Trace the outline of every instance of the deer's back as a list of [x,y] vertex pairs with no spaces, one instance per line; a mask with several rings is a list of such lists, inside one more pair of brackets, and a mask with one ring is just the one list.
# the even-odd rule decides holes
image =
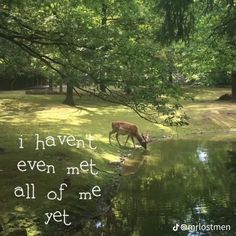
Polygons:
[[112,122],[112,129],[118,133],[121,134],[136,134],[137,132],[137,126],[135,124],[123,121],[115,121],[117,122]]

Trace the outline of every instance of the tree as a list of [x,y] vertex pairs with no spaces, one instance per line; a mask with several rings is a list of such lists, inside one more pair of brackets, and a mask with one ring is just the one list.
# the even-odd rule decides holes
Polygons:
[[232,96],[234,100],[236,96],[236,86],[235,69],[236,65],[234,60],[236,51],[235,49],[236,23],[236,13],[234,1],[209,0],[204,2],[187,0],[183,1],[165,1],[159,0],[155,2],[159,8],[163,11],[164,19],[163,24],[156,36],[162,35],[163,43],[167,44],[169,48],[172,48],[172,52],[174,56],[174,60],[176,68],[187,77],[206,81],[209,74],[215,71],[223,71],[231,75],[232,83]]
[[227,7],[227,12],[222,16],[220,24],[217,25],[214,30],[217,34],[218,36],[222,35],[224,36],[228,46],[232,52],[230,53],[232,56],[232,60],[229,65],[230,65],[231,72],[232,88],[232,96],[233,100],[236,100],[236,64],[234,58],[235,58],[236,50],[236,7],[234,3],[235,2],[231,0],[226,2],[228,3]]
[[[186,116],[180,112],[181,106],[178,101],[181,96],[180,90],[169,81],[170,69],[168,59],[162,56],[161,45],[154,42],[154,31],[153,22],[149,22],[151,13],[150,6],[142,1],[131,1],[127,3],[107,1],[102,2],[98,1],[93,2],[87,1],[79,3],[75,1],[60,1],[50,0],[43,3],[27,0],[19,4],[13,1],[9,4],[3,3],[0,13],[0,38],[10,45],[14,45],[32,57],[37,61],[44,64],[53,71],[68,84],[65,104],[73,105],[73,85],[103,99],[130,107],[140,116],[152,122],[173,125],[181,125],[186,124]],[[133,87],[134,93],[130,96],[125,96],[121,89],[128,84]],[[84,80],[89,80],[95,85],[88,89],[83,88]],[[102,89],[96,86],[97,81],[102,81]],[[105,27],[101,27],[101,19]],[[103,8],[103,14],[100,13]]]

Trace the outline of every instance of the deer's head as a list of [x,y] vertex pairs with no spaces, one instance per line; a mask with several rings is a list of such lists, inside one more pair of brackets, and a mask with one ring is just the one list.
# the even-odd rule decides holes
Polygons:
[[151,143],[150,137],[147,133],[145,136],[142,132],[141,137],[142,135],[142,142],[140,144],[146,149],[147,149],[147,145],[150,141]]

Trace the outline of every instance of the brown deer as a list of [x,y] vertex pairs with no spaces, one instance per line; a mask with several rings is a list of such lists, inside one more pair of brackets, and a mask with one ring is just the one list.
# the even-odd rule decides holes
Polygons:
[[139,141],[140,145],[146,149],[148,141],[146,137],[144,137],[144,135],[139,133],[136,125],[125,121],[115,121],[113,122],[112,123],[112,131],[109,132],[109,141],[111,145],[111,136],[112,134],[116,134],[116,139],[120,147],[121,145],[118,138],[119,134],[124,135],[128,135],[124,146],[126,146],[127,143],[130,137],[132,141],[135,149],[135,146],[134,137]]

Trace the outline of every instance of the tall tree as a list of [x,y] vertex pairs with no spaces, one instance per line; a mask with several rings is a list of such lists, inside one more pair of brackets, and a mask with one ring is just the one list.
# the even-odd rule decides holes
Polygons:
[[236,65],[234,60],[236,52],[236,44],[235,40],[236,34],[236,13],[234,1],[223,1],[219,0],[197,1],[186,0],[182,1],[167,1],[157,0],[156,4],[163,12],[163,19],[161,27],[157,28],[157,36],[162,36],[162,42],[168,45],[173,51],[175,64],[177,69],[187,76],[206,80],[206,78],[212,71],[224,71],[231,75],[232,83],[232,96],[235,101],[236,95],[236,75],[235,71]]
[[[19,5],[13,1],[11,6],[6,4],[0,11],[0,38],[10,45],[14,45],[45,65],[63,78],[68,85],[67,98],[64,102],[70,105],[74,103],[73,98],[72,87],[76,86],[103,99],[125,105],[133,109],[140,116],[152,122],[172,125],[176,124],[180,125],[185,124],[185,115],[180,112],[181,105],[179,104],[180,92],[168,79],[169,72],[168,59],[162,56],[161,45],[154,42],[154,30],[150,15],[150,6],[143,1],[135,1],[125,2],[120,0],[115,3],[111,1],[80,1],[62,1],[50,0],[43,2],[25,0]],[[97,80],[104,81],[102,90],[93,85],[90,89],[86,89],[82,86],[85,80],[96,84]],[[133,96],[125,96],[121,90],[112,88],[121,88],[128,84],[134,88]],[[101,27],[101,19],[106,20],[106,37],[104,37],[104,27]]]

